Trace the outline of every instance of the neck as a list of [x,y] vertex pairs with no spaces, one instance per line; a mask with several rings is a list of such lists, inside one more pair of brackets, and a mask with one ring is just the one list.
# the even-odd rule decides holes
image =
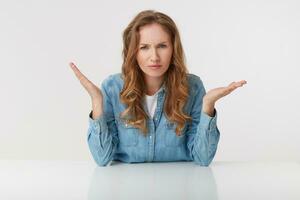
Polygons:
[[160,88],[162,85],[164,81],[164,77],[163,76],[161,77],[145,77],[146,89],[146,94],[151,96],[152,95],[156,93]]

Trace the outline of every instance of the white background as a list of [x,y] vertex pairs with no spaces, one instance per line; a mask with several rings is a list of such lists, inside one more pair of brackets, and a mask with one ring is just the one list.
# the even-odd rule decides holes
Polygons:
[[0,159],[35,159],[92,160],[86,141],[88,122],[88,114],[91,108],[90,98],[67,64],[72,60],[88,78],[98,85],[110,74],[120,72],[122,61],[122,32],[137,13],[145,9],[153,9],[166,13],[176,22],[180,32],[189,71],[201,77],[207,90],[226,85],[233,81],[244,79],[249,83],[216,103],[218,114],[218,125],[221,135],[215,161],[256,161],[283,160],[300,161],[299,128],[300,88],[299,69],[300,38],[300,2],[295,0],[265,0],[242,1],[238,0],[196,1],[95,1],[54,0],[44,1],[8,1],[0,0],[0,65],[1,69],[0,88],[1,94],[0,111]]

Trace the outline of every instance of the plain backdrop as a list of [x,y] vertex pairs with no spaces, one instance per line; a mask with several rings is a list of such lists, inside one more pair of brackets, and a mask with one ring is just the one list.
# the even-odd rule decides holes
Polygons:
[[300,89],[299,69],[300,65],[300,2],[296,0],[262,0],[242,1],[238,0],[158,1],[118,1],[114,0],[106,1],[43,0],[29,1],[8,1],[0,0],[0,65],[1,69],[0,88],[1,92],[0,115],[0,159],[19,159],[92,160],[87,143],[88,115],[91,109],[90,98],[67,64],[72,60],[88,78],[99,86],[102,80],[112,73],[117,73],[121,71],[122,34],[127,25],[138,12],[147,9],[152,9],[166,13],[174,20],[178,27],[185,52],[189,72],[200,76],[204,83],[206,90],[227,85],[231,82],[245,79],[249,83],[215,103],[218,114],[217,122],[221,135],[215,161],[300,161],[300,133],[299,129]]

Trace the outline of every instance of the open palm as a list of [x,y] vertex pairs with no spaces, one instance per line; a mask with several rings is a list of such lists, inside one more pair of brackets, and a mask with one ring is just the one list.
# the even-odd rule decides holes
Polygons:
[[242,81],[234,82],[230,83],[229,85],[225,87],[221,87],[215,88],[211,90],[209,90],[203,98],[204,101],[209,102],[212,104],[213,104],[218,100],[223,97],[229,94],[237,88],[242,86],[247,83],[245,80],[240,80]]
[[81,84],[89,94],[92,99],[99,99],[99,101],[102,101],[102,94],[100,89],[93,83],[83,74],[80,71],[75,64],[71,62],[69,64],[71,68],[80,82]]

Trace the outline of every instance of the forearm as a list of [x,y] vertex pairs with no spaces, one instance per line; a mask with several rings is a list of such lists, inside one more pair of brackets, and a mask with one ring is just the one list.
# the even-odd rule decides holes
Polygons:
[[102,134],[90,133],[89,136],[88,141],[88,145],[91,153],[96,163],[100,166],[106,166],[113,158],[115,147],[111,134],[107,133]]
[[89,123],[88,134],[88,138],[87,138],[90,151],[94,159],[99,166],[105,166],[109,163],[108,162],[112,160],[114,152],[116,145],[116,141],[114,141],[113,133],[112,129],[109,129],[105,118],[102,114],[98,119],[94,120],[91,118],[92,114],[91,112],[90,114]]
[[102,101],[97,100],[93,100],[92,98],[92,119],[94,119],[94,120],[99,118],[101,116],[103,112],[103,108]]
[[200,120],[198,126],[195,130],[196,130],[195,137],[192,141],[191,146],[191,152],[193,156],[194,161],[199,164],[203,166],[208,166],[211,162],[213,159],[216,152],[217,146],[219,140],[220,134],[216,124],[217,116],[217,112],[214,108],[214,112],[215,112],[213,117],[209,116],[206,112],[201,112],[200,115]]
[[[216,122],[210,121],[211,122],[207,121],[209,119],[203,119],[209,117],[204,115],[203,113],[202,118],[202,119],[197,130],[196,136],[195,137],[193,141],[194,142],[192,150],[193,157],[195,162],[198,163],[203,166],[208,166],[212,161],[215,155],[220,135],[218,128],[214,125],[212,125]],[[211,124],[210,127],[206,125]]]

